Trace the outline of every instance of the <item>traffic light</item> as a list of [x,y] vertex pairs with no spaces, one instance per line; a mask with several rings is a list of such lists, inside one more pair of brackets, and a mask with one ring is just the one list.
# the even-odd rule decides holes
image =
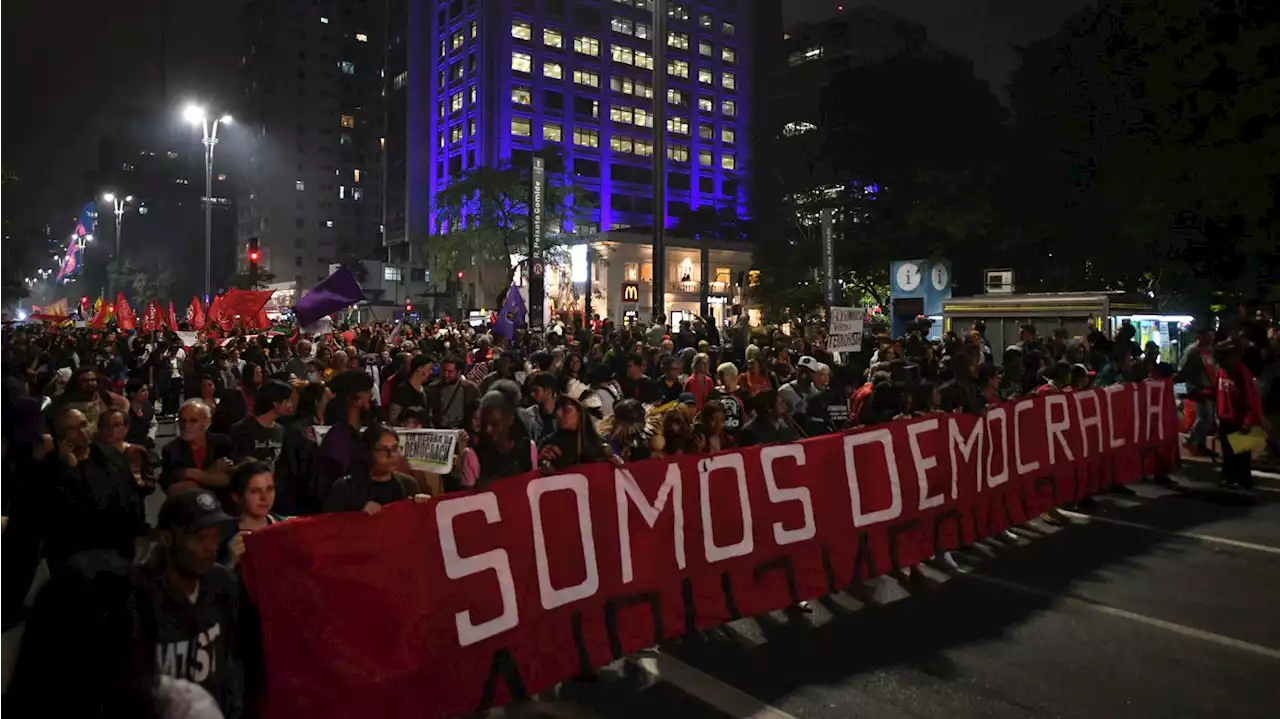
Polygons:
[[413,307],[412,303],[410,299],[405,299],[405,313],[413,313]]
[[462,280],[464,279],[464,271],[458,271],[457,274],[457,279],[461,281]]
[[250,268],[255,270],[260,258],[259,243],[259,239],[256,235],[252,237],[248,238],[247,255],[248,261],[251,266]]

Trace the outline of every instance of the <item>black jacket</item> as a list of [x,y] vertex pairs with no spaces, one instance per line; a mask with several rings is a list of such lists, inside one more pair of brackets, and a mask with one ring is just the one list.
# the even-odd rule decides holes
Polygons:
[[207,433],[207,449],[201,465],[197,466],[188,443],[180,438],[175,439],[164,447],[161,453],[161,463],[160,486],[166,491],[177,479],[176,475],[179,470],[190,468],[206,470],[213,466],[216,460],[223,458],[232,459],[233,449],[231,441],[226,435],[211,432]]
[[[325,513],[361,511],[369,500],[371,480],[359,473],[340,478],[325,494],[323,501],[323,509]],[[416,479],[397,473],[392,475],[392,481],[398,482],[404,499],[409,499],[419,492]]]
[[87,458],[71,468],[55,455],[48,456],[39,466],[38,475],[44,484],[36,490],[42,496],[37,511],[43,516],[38,528],[45,542],[45,552],[51,564],[59,564],[73,553],[95,549],[112,550],[127,558],[133,558],[135,551],[135,540],[148,534],[144,499],[125,463],[112,460],[101,447],[92,445]]
[[804,434],[792,418],[788,416],[780,427],[765,417],[760,415],[745,424],[742,431],[740,446],[761,445],[793,442],[804,438]]

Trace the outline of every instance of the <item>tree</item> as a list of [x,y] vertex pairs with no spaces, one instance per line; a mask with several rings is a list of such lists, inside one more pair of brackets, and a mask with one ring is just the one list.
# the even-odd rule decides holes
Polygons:
[[1104,0],[1068,19],[1055,36],[1027,47],[1010,87],[1021,143],[1038,162],[1041,171],[1024,177],[1022,198],[1043,197],[1036,209],[1043,219],[1037,230],[1053,244],[1055,262],[1064,259],[1090,282],[1114,289],[1147,290],[1193,308],[1205,308],[1217,293],[1252,296],[1280,271],[1275,190],[1280,173],[1280,67],[1273,52],[1280,39],[1274,4],[1200,0],[1175,0],[1151,4]]
[[[519,265],[511,261],[512,255],[526,256],[528,252],[528,198],[531,179],[531,166],[508,163],[497,167],[476,167],[434,196],[436,231],[425,251],[436,258],[436,265],[470,272],[480,290],[496,296],[495,307],[500,305]],[[558,154],[547,153],[547,187],[544,202],[544,233],[540,252],[549,264],[562,264],[567,258],[564,235],[553,231],[571,221],[582,223],[592,220],[598,205],[593,194],[572,182]],[[591,239],[579,232],[581,239]]]
[[162,270],[154,266],[123,258],[118,258],[107,263],[107,271],[112,285],[119,292],[124,292],[133,297],[135,301],[145,301],[153,298],[158,299],[168,297],[173,284],[173,275],[167,270]]

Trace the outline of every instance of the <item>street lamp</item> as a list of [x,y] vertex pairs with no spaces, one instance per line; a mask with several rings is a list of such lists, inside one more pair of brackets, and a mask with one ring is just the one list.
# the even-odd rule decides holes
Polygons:
[[206,190],[204,199],[205,207],[205,297],[207,301],[211,294],[210,272],[211,268],[211,219],[212,197],[212,174],[213,152],[218,141],[217,130],[219,124],[228,125],[232,120],[230,115],[225,114],[218,118],[209,120],[203,107],[192,104],[184,109],[183,117],[187,122],[200,127],[203,133],[202,143],[205,147],[205,168]]
[[[114,257],[119,264],[121,257],[121,239],[122,219],[126,204],[133,200],[132,194],[119,199],[114,193],[107,192],[103,196],[103,201],[113,204],[115,219],[115,250]],[[108,272],[108,297],[114,297],[115,291],[112,279],[112,274]]]

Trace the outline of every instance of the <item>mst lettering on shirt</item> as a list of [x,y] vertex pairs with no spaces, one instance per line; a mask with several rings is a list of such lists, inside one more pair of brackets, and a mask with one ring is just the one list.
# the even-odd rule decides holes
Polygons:
[[225,653],[220,647],[223,631],[220,623],[215,623],[184,640],[156,644],[157,665],[161,674],[189,680],[199,684],[205,682],[219,671],[219,656]]

